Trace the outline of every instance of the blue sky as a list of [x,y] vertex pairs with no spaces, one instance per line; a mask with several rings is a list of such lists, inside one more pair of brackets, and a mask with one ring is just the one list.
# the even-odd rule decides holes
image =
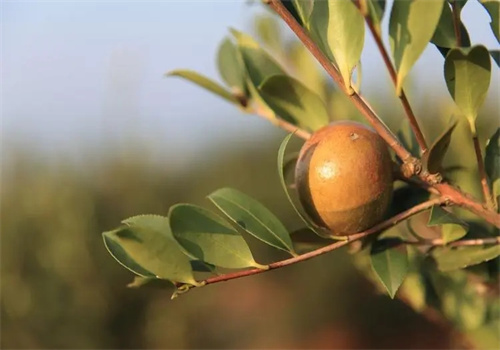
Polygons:
[[[191,153],[215,140],[221,143],[233,141],[231,134],[238,131],[239,142],[253,142],[259,134],[271,132],[266,122],[240,113],[233,107],[216,97],[188,83],[175,78],[162,78],[164,72],[178,68],[189,68],[218,79],[215,64],[216,49],[230,26],[250,32],[253,14],[264,12],[260,4],[250,6],[243,1],[165,1],[159,2],[137,1],[52,1],[3,1],[2,6],[2,49],[1,53],[2,113],[2,142],[4,152],[12,145],[39,149],[48,154],[87,152],[90,148],[98,152],[106,152],[107,141],[126,140],[135,137],[162,150]],[[464,21],[471,31],[472,41],[498,47],[488,25],[488,16],[474,0],[470,0],[464,11]],[[364,78],[368,98],[371,88],[387,81],[386,71],[378,68],[381,62],[368,34],[364,57]],[[422,60],[413,71],[416,83],[436,82],[436,89],[443,89],[441,67],[422,68],[439,55],[435,49],[429,46]],[[498,93],[498,78],[493,89]]]

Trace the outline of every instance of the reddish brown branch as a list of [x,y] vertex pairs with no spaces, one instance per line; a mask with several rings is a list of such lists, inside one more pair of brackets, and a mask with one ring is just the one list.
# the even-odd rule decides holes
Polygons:
[[[462,46],[462,42],[460,26],[460,21],[461,23],[460,16],[460,11],[456,0],[453,0],[451,4],[452,7],[453,23],[456,42],[457,47],[461,47]],[[446,4],[445,2],[445,6],[449,6]]]
[[[410,125],[423,154],[427,153],[428,149],[426,142],[420,127],[407,98],[403,88],[399,97],[405,112],[408,118]],[[388,53],[383,44],[382,39],[376,29],[371,19],[368,14],[365,17],[366,22],[374,39],[378,49],[380,52],[388,72],[395,87],[397,83],[397,74],[395,69],[391,61]]]
[[439,197],[421,203],[405,211],[398,214],[393,217],[374,226],[366,231],[348,236],[348,240],[340,241],[295,257],[269,264],[267,269],[254,269],[241,271],[217,276],[209,278],[201,282],[205,285],[217,283],[239,278],[259,274],[271,270],[280,268],[310,259],[337,249],[347,245],[352,242],[387,229],[412,216],[428,209],[435,205],[442,205],[448,200],[444,197]]

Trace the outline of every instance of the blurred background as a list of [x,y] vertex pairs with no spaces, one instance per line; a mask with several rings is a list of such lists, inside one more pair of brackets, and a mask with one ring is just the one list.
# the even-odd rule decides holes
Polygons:
[[[5,0],[1,5],[1,84],[2,88],[1,133],[1,348],[454,348],[454,337],[449,330],[432,324],[399,301],[391,301],[360,274],[345,251],[339,251],[284,269],[197,290],[170,301],[171,290],[125,288],[134,276],[115,262],[105,249],[100,234],[117,226],[123,218],[144,213],[166,214],[172,203],[187,202],[209,206],[205,196],[218,188],[231,185],[262,201],[293,230],[301,228],[281,189],[276,169],[276,153],[284,133],[259,118],[244,114],[226,102],[180,79],[163,77],[164,72],[179,68],[193,69],[219,81],[215,61],[218,46],[231,26],[267,39],[279,32],[286,42],[294,42],[291,33],[283,25],[261,25],[273,16],[258,3],[239,1],[166,1],[162,2],[120,1],[17,2]],[[442,56],[431,44],[414,68],[406,87],[428,140],[434,140],[443,129],[442,115],[451,116],[455,111],[442,77]],[[395,131],[401,126],[402,112],[371,38],[367,33],[364,55],[362,92]],[[498,47],[489,27],[489,18],[481,6],[472,0],[467,3],[462,16],[473,42]],[[479,118],[479,129],[483,143],[498,126],[498,68],[494,64],[489,96]],[[332,106],[333,119],[355,118],[353,109],[342,98]],[[473,160],[473,150],[466,136],[451,141],[461,149],[456,159]],[[464,188],[478,194],[477,174],[472,173]],[[277,259],[266,247],[256,246],[257,254],[263,260]],[[468,128],[461,124],[459,130],[465,136]]]

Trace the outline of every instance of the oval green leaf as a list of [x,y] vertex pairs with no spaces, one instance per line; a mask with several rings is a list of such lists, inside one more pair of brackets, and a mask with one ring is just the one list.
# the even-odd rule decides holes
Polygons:
[[360,60],[364,42],[364,20],[361,14],[352,1],[328,0],[329,15],[327,37],[329,47],[334,57],[344,81],[345,88],[350,94],[355,93],[351,86],[351,77],[353,70]]
[[373,243],[370,253],[370,258],[372,267],[380,281],[387,291],[390,297],[393,299],[398,289],[403,282],[407,274],[409,265],[406,247],[399,238],[382,238]]
[[312,13],[314,4],[314,0],[292,0],[292,2],[303,24],[303,26],[307,29],[309,29],[310,18]]
[[483,46],[479,45],[468,49],[462,49],[456,48],[449,51],[446,57],[444,71],[447,88],[458,107],[468,120],[474,130],[475,120],[482,105],[486,97],[490,82],[491,74],[491,65],[489,51]]
[[223,87],[214,81],[200,74],[190,70],[175,70],[170,72],[166,73],[166,76],[175,76],[183,78],[196,84],[234,104],[239,104],[238,100],[232,93],[228,91]]
[[247,244],[241,235],[223,219],[217,215],[205,209],[198,206],[186,204],[178,204],[170,208],[169,215],[170,224],[173,235],[177,241],[191,257],[216,266],[227,268],[242,268],[249,267],[266,268],[266,266],[259,264],[255,261]]
[[446,210],[439,206],[436,205],[432,207],[430,215],[427,226],[435,226],[442,225],[442,239],[445,244],[459,239],[463,237],[467,234],[468,230],[468,225],[463,221],[452,213]]
[[477,246],[453,248],[445,247],[436,248],[432,254],[437,263],[438,269],[445,272],[456,270],[475,265],[491,260],[500,256],[500,245],[494,245],[490,246]]
[[231,88],[235,95],[247,96],[246,85],[245,81],[246,79],[244,67],[236,47],[234,43],[229,38],[225,38],[220,45],[217,55],[217,65],[221,77]]
[[259,91],[263,99],[272,110],[280,117],[295,125],[314,131],[328,124],[329,118],[325,104],[317,94],[310,90],[301,83],[295,79],[285,75],[274,75],[265,80],[259,88]]
[[335,59],[329,47],[328,42],[328,32],[329,18],[328,1],[315,1],[309,22],[309,31],[310,35],[313,40],[323,53],[327,56],[330,61],[335,63]]
[[389,40],[397,72],[397,79],[396,90],[398,97],[401,93],[402,87],[405,78],[426,47],[433,35],[438,24],[444,3],[444,0],[405,0],[403,1],[395,1],[392,8],[389,25]]
[[480,2],[489,14],[491,20],[490,23],[491,28],[498,42],[500,43],[500,24],[499,20],[500,14],[500,1],[498,0],[480,0]]
[[442,133],[432,145],[427,153],[422,157],[422,161],[425,168],[432,174],[439,173],[442,169],[442,163],[445,155],[448,149],[451,139],[452,133],[457,124],[456,120]]
[[[156,215],[142,215],[123,220],[124,226],[116,230],[104,233],[105,239],[111,240],[120,246],[130,259],[147,271],[150,271],[155,277],[172,281],[185,283],[193,285],[198,285],[193,276],[189,259],[181,250],[179,246],[172,236],[167,218]],[[128,268],[129,261],[118,261]],[[152,277],[148,275],[139,274],[144,277]]]
[[491,184],[493,183],[498,179],[500,179],[500,128],[497,128],[496,132],[493,135],[489,140],[486,146],[485,153],[485,169]]
[[455,32],[453,15],[452,10],[449,4],[445,3],[443,7],[442,11],[437,27],[431,40],[432,43],[437,46],[444,55],[445,56],[448,51],[447,49],[458,47],[470,47],[470,40],[468,31],[460,19],[460,45],[457,45],[457,38]]
[[304,223],[310,230],[314,232],[319,236],[324,238],[337,239],[344,239],[340,237],[330,236],[320,228],[315,225],[308,220],[299,210],[294,203],[291,197],[287,187],[285,178],[283,170],[284,170],[284,161],[286,148],[293,134],[293,132],[285,137],[280,145],[277,158],[278,172],[283,190],[285,193],[291,205],[297,214]]
[[212,193],[208,197],[217,207],[233,221],[246,231],[261,241],[274,247],[290,253],[294,256],[296,256],[290,236],[287,229],[277,217],[272,212],[259,202],[243,193],[234,189],[228,188],[223,188]]

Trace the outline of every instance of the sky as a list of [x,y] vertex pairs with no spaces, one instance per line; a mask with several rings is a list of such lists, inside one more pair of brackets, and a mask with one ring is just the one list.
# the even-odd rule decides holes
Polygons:
[[[188,158],[202,148],[214,142],[222,144],[234,141],[252,143],[260,135],[271,132],[265,121],[242,113],[219,98],[180,79],[162,77],[165,72],[179,68],[192,69],[220,81],[215,64],[217,47],[231,26],[250,33],[255,14],[264,12],[260,4],[249,5],[247,1],[90,1],[3,1],[1,11],[1,89],[2,152],[5,156],[14,147],[37,150],[48,155],[68,153],[77,156],[86,152],[107,152],[106,147],[113,142],[126,142],[132,137],[149,144],[157,151],[179,153]],[[493,48],[498,46],[488,26],[489,18],[476,0],[470,0],[463,11],[463,19],[469,29],[473,43],[481,42]],[[367,34],[363,62],[363,77],[367,92],[388,79],[371,39]],[[422,59],[413,70],[415,84],[435,84],[437,89],[445,89],[440,66],[428,64],[440,55],[430,44]],[[498,93],[498,78],[492,88]]]

